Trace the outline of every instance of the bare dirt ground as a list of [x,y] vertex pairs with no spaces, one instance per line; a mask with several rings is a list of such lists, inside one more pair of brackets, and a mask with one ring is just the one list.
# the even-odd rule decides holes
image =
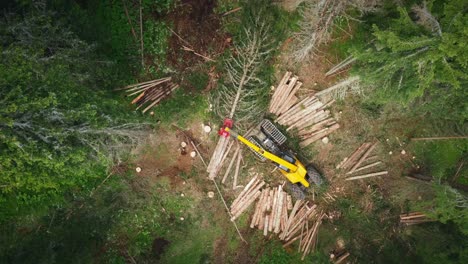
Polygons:
[[213,0],[183,0],[177,9],[168,15],[168,19],[174,26],[174,32],[169,41],[170,48],[167,57],[170,64],[183,74],[186,70],[209,60],[203,56],[213,59],[220,54],[231,44],[227,41],[228,37],[221,28],[221,21],[219,16],[213,12],[217,2]]

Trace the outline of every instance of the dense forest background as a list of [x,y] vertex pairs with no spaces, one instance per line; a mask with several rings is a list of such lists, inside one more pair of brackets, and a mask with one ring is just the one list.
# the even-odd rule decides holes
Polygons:
[[[224,263],[228,262],[293,263],[301,257],[283,249],[280,243],[252,234],[249,247],[239,242],[221,204],[212,207],[200,198],[185,198],[168,182],[151,182],[136,175],[133,168],[138,157],[133,150],[144,145],[148,136],[174,130],[173,125],[184,126],[194,121],[220,123],[218,113],[206,111],[227,82],[225,63],[237,53],[233,46],[250,36],[247,29],[262,28],[266,41],[262,47],[266,52],[256,72],[260,91],[245,101],[258,106],[254,113],[266,109],[269,89],[275,82],[277,71],[291,59],[295,68],[299,67],[293,51],[303,48],[294,43],[295,36],[304,32],[307,11],[316,1],[253,1],[99,0],[71,1],[52,0],[48,1],[14,1],[1,3],[0,32],[1,36],[0,91],[0,263],[7,263]],[[335,206],[344,216],[323,230],[318,250],[308,260],[328,264],[328,254],[335,242],[330,234],[334,228],[346,242],[355,263],[468,263],[467,139],[413,141],[409,138],[443,136],[462,137],[468,135],[468,4],[464,0],[444,1],[390,1],[354,1],[334,18],[336,26],[329,30],[327,40],[320,45],[319,60],[330,59],[337,63],[351,56],[355,61],[345,74],[360,77],[360,88],[337,102],[337,109],[352,109],[375,138],[402,140],[418,160],[397,160],[401,171],[399,179],[409,174],[429,176],[431,181],[415,186],[401,180],[392,181],[383,192],[363,193],[340,199]],[[182,86],[173,95],[155,108],[153,115],[145,115],[133,110],[127,99],[114,89],[133,83],[170,76]],[[397,220],[389,217],[390,213],[397,215],[410,209],[423,211],[437,221],[405,229],[398,226]],[[182,50],[177,44],[181,41],[175,34],[191,23],[195,29],[185,30],[184,40],[214,59],[209,61]],[[207,190],[203,169],[180,173],[180,178],[197,184],[195,189]],[[359,206],[359,196],[370,195],[374,208],[364,212]],[[220,237],[228,237],[222,250],[212,243]],[[192,212],[186,222],[178,221],[181,211]],[[208,88],[214,71],[219,75],[214,81],[220,88]],[[297,8],[288,11],[284,9],[291,3],[297,2]],[[414,161],[420,165],[414,172],[411,165]],[[233,13],[227,13],[238,7],[243,8]],[[200,215],[204,209],[210,216]],[[359,139],[363,134],[352,135]]]

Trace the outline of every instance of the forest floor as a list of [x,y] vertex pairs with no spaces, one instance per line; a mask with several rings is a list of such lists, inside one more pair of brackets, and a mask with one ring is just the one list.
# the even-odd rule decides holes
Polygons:
[[[345,243],[358,243],[384,244],[385,239],[396,236],[404,231],[398,222],[399,213],[409,210],[408,201],[419,199],[431,193],[425,191],[425,184],[411,181],[400,176],[419,169],[418,161],[408,140],[414,132],[422,127],[421,121],[417,119],[400,119],[389,109],[384,114],[374,109],[365,112],[356,97],[352,95],[330,107],[341,128],[332,134],[328,145],[319,141],[307,150],[310,159],[302,162],[315,164],[328,183],[327,189],[319,191],[314,201],[326,211],[338,217],[346,215],[349,221],[337,223],[340,219],[328,219],[319,232],[319,246],[326,257]],[[241,242],[212,181],[207,178],[206,166],[218,139],[217,130],[222,121],[210,117],[210,110],[206,108],[195,114],[182,125],[176,120],[160,124],[149,136],[147,141],[134,151],[134,163],[126,165],[133,173],[140,192],[155,192],[155,186],[168,183],[167,188],[158,190],[156,195],[162,199],[180,195],[189,205],[173,212],[170,218],[184,228],[165,227],[168,231],[164,239],[153,237],[153,252],[165,262],[171,263],[204,262],[210,259],[214,263],[256,263],[271,248],[268,244],[277,239],[271,236],[265,237],[257,230],[247,227],[252,209],[236,221],[241,233],[248,243]],[[174,33],[169,40],[168,62],[177,72],[185,92],[205,94],[218,75],[213,71],[218,55],[231,46],[232,38],[222,30],[221,17],[213,12],[213,1],[195,1],[187,0],[167,16],[173,25]],[[326,78],[325,73],[339,58],[327,47],[323,47],[324,54],[304,64],[292,65],[288,60],[287,52],[290,39],[282,47],[283,52],[275,64],[275,79],[279,80],[286,70],[293,71],[304,84],[299,93],[303,95],[313,93],[331,86],[348,72]],[[344,173],[336,169],[339,162],[349,155],[364,142],[371,142],[380,141],[376,153],[384,164],[383,168],[389,171],[389,175],[358,181],[345,181]],[[262,175],[269,184],[274,186],[285,182],[279,172],[272,172],[274,166],[261,164],[250,153],[245,155],[245,160],[240,173],[239,184],[244,185],[256,174]],[[195,71],[210,77],[205,87],[194,88],[185,77]],[[229,206],[240,190],[233,190],[229,178],[226,185],[221,185],[221,193]],[[194,150],[190,142],[194,142],[206,164],[202,162],[199,156],[192,158],[189,153]],[[336,196],[336,201],[330,201],[323,198],[325,192]],[[212,133],[205,133],[202,127],[208,123],[212,129]],[[372,229],[374,237],[367,237],[366,229]],[[209,198],[207,192],[215,192],[215,198]],[[181,141],[188,144],[185,149],[181,149]],[[166,208],[162,205],[157,209],[164,213]],[[288,248],[284,251],[293,254],[294,249]],[[136,167],[143,169],[139,174],[134,171]]]

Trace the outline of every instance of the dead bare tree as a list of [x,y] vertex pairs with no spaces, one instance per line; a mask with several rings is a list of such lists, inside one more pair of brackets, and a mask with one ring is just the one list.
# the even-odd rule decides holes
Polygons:
[[327,42],[329,38],[329,35],[333,25],[335,18],[343,12],[347,5],[347,1],[333,0],[323,0],[307,2],[302,13],[303,20],[300,23],[301,30],[295,35],[296,42],[292,57],[295,62],[301,62],[315,54],[319,46]]
[[[375,11],[381,4],[381,0],[353,0],[349,1],[335,0],[310,0],[305,3],[305,6],[301,13],[302,19],[299,25],[301,30],[295,35],[296,43],[292,55],[293,61],[298,62],[302,62],[317,53],[319,47],[330,39],[330,34],[336,24],[335,21],[339,16],[346,19],[356,20],[356,19],[346,14],[347,9],[352,8],[359,11],[363,14],[371,11]],[[347,32],[340,28],[341,31]]]
[[437,20],[430,12],[427,8],[425,0],[420,7],[417,5],[413,6],[412,10],[416,15],[417,16],[416,23],[417,23],[423,26],[432,31],[435,36],[441,37],[442,35],[442,30],[440,24]]

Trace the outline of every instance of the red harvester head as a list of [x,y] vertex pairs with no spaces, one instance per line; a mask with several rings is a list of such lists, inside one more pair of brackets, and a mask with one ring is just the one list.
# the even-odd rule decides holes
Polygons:
[[233,126],[234,121],[233,120],[229,118],[225,118],[223,124],[223,126],[219,129],[218,133],[219,135],[227,138],[228,136],[229,138],[229,132],[225,130],[226,127],[230,128],[234,127]]

